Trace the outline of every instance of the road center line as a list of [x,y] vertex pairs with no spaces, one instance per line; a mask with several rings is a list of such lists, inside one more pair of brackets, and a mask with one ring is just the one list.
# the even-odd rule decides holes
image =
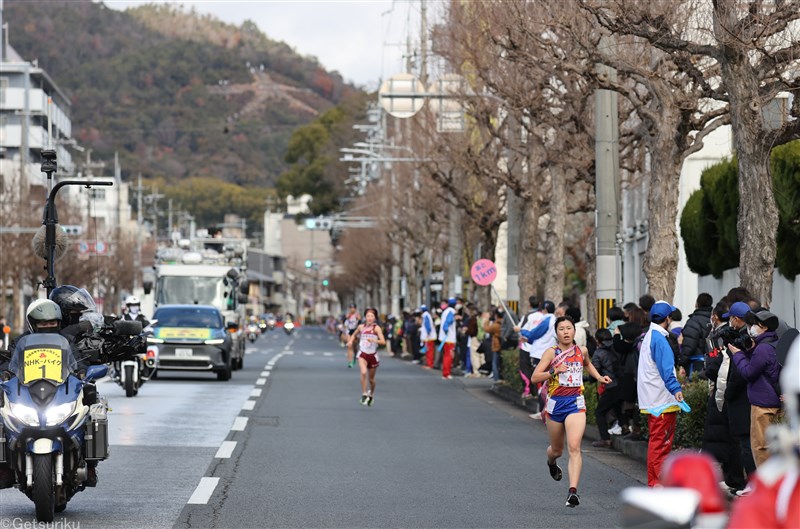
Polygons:
[[188,504],[207,504],[214,491],[216,486],[218,483],[220,478],[216,477],[202,477],[197,487],[187,503]]
[[270,376],[270,372],[268,371],[263,371],[260,376],[262,377],[266,377]]
[[262,393],[262,389],[258,388],[256,388],[252,390],[250,394],[251,397],[260,397]]
[[248,422],[248,418],[246,417],[237,416],[231,428],[232,431],[244,431]]
[[230,458],[235,448],[237,443],[234,441],[223,441],[218,450],[214,458]]
[[256,403],[257,402],[250,400],[246,400],[248,401],[245,401],[242,407],[242,410],[248,411],[252,411],[253,410]]
[[255,385],[264,385],[266,382],[266,378],[258,378],[255,383]]

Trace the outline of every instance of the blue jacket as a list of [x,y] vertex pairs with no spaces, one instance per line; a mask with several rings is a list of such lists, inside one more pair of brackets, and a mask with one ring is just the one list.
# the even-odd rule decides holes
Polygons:
[[547,314],[536,327],[530,330],[520,330],[520,335],[524,337],[528,342],[532,344],[536,340],[540,338],[546,334],[549,328],[549,322],[550,318],[554,318],[552,314]]
[[751,350],[733,354],[732,360],[747,383],[747,394],[751,404],[756,406],[768,408],[781,408],[781,402],[771,382],[777,382],[780,374],[780,369],[776,357],[775,346],[777,342],[777,334],[768,330],[755,338],[755,347]]

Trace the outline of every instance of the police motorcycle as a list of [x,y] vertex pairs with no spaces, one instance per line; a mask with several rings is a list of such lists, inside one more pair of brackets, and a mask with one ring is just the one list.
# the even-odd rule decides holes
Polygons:
[[247,336],[248,340],[252,343],[256,341],[260,332],[259,326],[256,322],[252,322],[248,324],[247,331]]
[[[149,347],[144,342],[137,351],[126,359],[113,364],[112,379],[125,390],[126,397],[136,396],[140,387],[147,381],[156,376],[158,349],[155,345]],[[126,321],[138,321],[142,323],[146,335],[152,335],[152,322],[148,322],[138,311],[141,302],[134,296],[129,296],[124,300],[129,312],[121,320]]]
[[[126,397],[137,396],[139,388],[147,381],[155,377],[157,369],[158,353],[157,345],[148,346],[146,342],[146,336],[151,334],[153,321],[142,331],[145,339],[140,343],[131,344],[131,349],[125,359],[114,363],[113,380],[125,390]],[[117,320],[123,323],[139,323],[127,321]]]

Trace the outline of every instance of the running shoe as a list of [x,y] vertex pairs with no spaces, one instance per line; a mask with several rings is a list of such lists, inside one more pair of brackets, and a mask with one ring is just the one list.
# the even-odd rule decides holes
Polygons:
[[568,497],[565,504],[566,507],[574,508],[580,504],[579,496],[575,493],[569,493]]
[[367,406],[371,407],[373,403],[374,398],[373,396],[369,396],[367,402]]
[[368,395],[362,395],[360,402],[361,405],[367,405],[368,397],[369,399]]
[[355,364],[355,359],[348,362],[348,368],[353,368]]
[[551,477],[556,481],[560,481],[563,475],[562,470],[555,462],[551,464],[548,460],[547,463]]

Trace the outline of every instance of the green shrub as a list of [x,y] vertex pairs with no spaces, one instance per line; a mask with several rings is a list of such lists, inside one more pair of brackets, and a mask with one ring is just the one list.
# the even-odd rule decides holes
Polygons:
[[[719,278],[724,271],[739,266],[738,220],[739,216],[738,162],[735,158],[724,160],[705,169],[701,177],[700,188],[691,195],[681,215],[680,228],[689,267],[694,272],[704,275],[709,273]],[[800,171],[800,140],[774,148],[770,156],[773,190],[779,216],[776,265],[782,275],[792,280],[800,271]]]
[[595,411],[596,411],[599,396],[597,392],[597,384],[593,379],[589,382],[585,383],[584,391],[585,405],[586,403],[587,424],[596,425]]
[[505,384],[522,394],[524,387],[519,371],[519,350],[517,349],[501,351],[502,364],[501,369],[501,377]]
[[683,448],[701,449],[702,445],[708,399],[708,382],[701,380],[695,380],[683,384],[683,391],[684,399],[691,408],[691,413],[678,413],[674,449]]

